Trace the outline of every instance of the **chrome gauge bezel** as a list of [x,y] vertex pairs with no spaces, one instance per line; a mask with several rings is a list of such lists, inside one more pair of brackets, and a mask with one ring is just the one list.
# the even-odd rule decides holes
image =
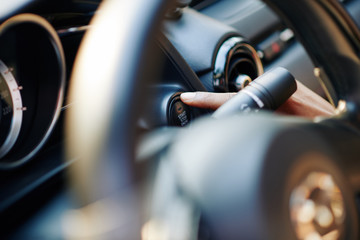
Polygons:
[[5,64],[4,62],[0,60],[0,73],[5,81],[7,85],[11,98],[12,102],[12,119],[9,132],[7,137],[4,143],[0,148],[0,158],[6,155],[11,149],[14,145],[19,135],[23,118],[23,108],[21,96],[19,87],[13,75],[10,70]]
[[[42,148],[51,135],[52,132],[60,115],[63,103],[66,73],[65,66],[65,58],[64,53],[60,39],[56,31],[48,21],[42,17],[34,14],[20,14],[9,19],[0,26],[0,38],[6,38],[7,33],[19,29],[31,26],[37,29],[41,32],[41,40],[46,41],[48,47],[45,49],[38,49],[38,51],[51,51],[52,55],[52,60],[55,64],[52,65],[59,74],[51,79],[41,80],[40,78],[39,81],[52,81],[56,86],[56,93],[54,90],[52,96],[53,94],[52,102],[54,102],[51,112],[47,114],[48,122],[42,131],[41,136],[37,135],[36,143],[30,144],[29,149],[24,150],[19,147],[16,141],[15,137],[11,137],[12,144],[9,144],[3,154],[0,153],[0,169],[12,169],[21,166],[33,158]],[[24,112],[20,111],[15,118],[16,131],[13,129],[13,136],[17,131],[19,136],[16,138],[21,138],[22,134],[20,118],[19,116]],[[17,106],[19,110],[26,106],[27,103],[22,98],[22,105]],[[18,152],[22,152],[14,157],[12,155],[15,150]],[[4,63],[4,67],[8,63],[2,59],[0,54],[0,58]],[[31,136],[24,141],[31,142]],[[26,111],[23,116],[22,120],[26,119]],[[52,84],[52,82],[47,82],[47,84]],[[28,36],[34,38],[35,36]],[[39,111],[34,114],[38,114]]]
[[231,37],[223,42],[220,47],[216,55],[214,64],[213,79],[213,86],[216,91],[229,91],[229,78],[228,74],[230,62],[234,55],[239,53],[243,53],[249,56],[254,63],[257,72],[257,76],[264,74],[264,69],[261,60],[256,51],[254,47],[253,47],[244,39],[240,37]]

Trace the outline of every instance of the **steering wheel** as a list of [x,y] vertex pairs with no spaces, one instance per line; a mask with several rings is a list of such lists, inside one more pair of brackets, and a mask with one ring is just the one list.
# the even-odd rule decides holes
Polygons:
[[[150,238],[188,239],[197,237],[199,221],[210,230],[214,238],[279,239],[301,239],[302,222],[296,209],[310,206],[301,204],[306,198],[302,199],[301,191],[306,183],[308,177],[318,179],[318,183],[327,178],[330,187],[310,186],[315,193],[326,187],[325,195],[336,196],[334,201],[337,208],[330,209],[336,219],[331,234],[348,239],[358,239],[358,222],[354,200],[354,191],[360,190],[355,178],[357,160],[352,156],[359,156],[359,150],[353,148],[359,141],[360,66],[358,54],[360,49],[360,34],[354,23],[336,0],[265,0],[293,30],[308,52],[316,67],[314,72],[321,80],[332,102],[337,108],[338,116],[317,123],[271,114],[258,114],[254,116],[235,116],[222,120],[197,120],[190,129],[181,130],[179,134],[169,134],[173,142],[159,165],[170,165],[164,176],[171,175],[163,189],[167,188],[181,200],[169,199],[163,202],[176,205],[177,213],[166,211],[167,207],[158,202],[165,214],[160,211],[149,213],[142,203],[144,199],[144,179],[139,167],[149,168],[149,163],[135,163],[134,154],[136,135],[136,121],[146,94],[140,86],[160,68],[149,58],[155,56],[151,43],[170,1],[153,0],[149,1],[136,0],[128,1],[108,0],[103,2],[81,47],[73,72],[70,89],[70,100],[75,103],[67,116],[67,146],[68,158],[78,157],[71,170],[72,185],[83,216],[87,216],[86,230],[71,234],[82,236],[90,235],[132,239],[140,238],[141,231]],[[170,220],[182,218],[181,224]],[[330,196],[327,204],[333,203]],[[221,144],[213,139],[221,139]],[[313,226],[316,230],[322,227]]]

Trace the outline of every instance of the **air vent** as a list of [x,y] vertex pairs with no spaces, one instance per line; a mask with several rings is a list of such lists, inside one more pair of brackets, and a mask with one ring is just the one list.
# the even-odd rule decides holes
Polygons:
[[213,76],[213,81],[214,89],[219,92],[238,91],[244,87],[254,79],[261,75],[264,71],[260,58],[259,58],[255,49],[240,37],[232,37],[224,42],[219,49],[215,61],[215,66]]

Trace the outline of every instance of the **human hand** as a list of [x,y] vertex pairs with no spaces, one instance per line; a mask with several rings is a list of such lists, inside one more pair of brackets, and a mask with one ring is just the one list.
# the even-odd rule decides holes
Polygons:
[[[331,104],[298,81],[297,82],[297,90],[283,105],[278,108],[277,112],[279,113],[300,116],[308,118],[313,118],[318,116],[329,117],[333,115],[335,110]],[[236,93],[220,93],[198,92],[187,92],[180,95],[182,101],[186,104],[190,106],[215,110],[218,108],[232,97],[236,95]]]

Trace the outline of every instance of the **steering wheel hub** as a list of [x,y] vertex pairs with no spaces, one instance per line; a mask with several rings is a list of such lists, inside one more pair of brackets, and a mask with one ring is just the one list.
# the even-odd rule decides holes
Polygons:
[[323,172],[310,172],[294,189],[291,194],[290,201],[290,215],[294,229],[298,239],[338,239],[345,228],[345,211],[343,195],[339,187],[336,183],[334,179],[330,174]]

